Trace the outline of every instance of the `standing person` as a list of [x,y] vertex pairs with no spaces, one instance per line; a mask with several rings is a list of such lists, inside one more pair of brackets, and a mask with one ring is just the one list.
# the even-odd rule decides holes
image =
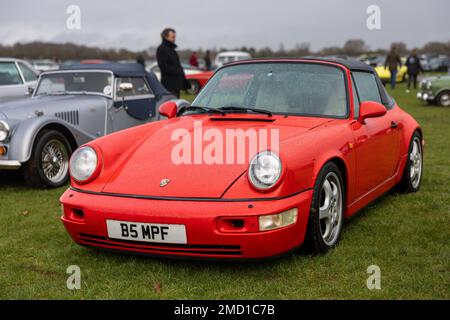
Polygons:
[[137,56],[136,61],[136,63],[142,65],[145,69],[145,59],[143,55],[144,54],[139,53]]
[[211,70],[211,60],[210,51],[208,50],[206,50],[204,58],[205,66],[205,67],[207,71]]
[[197,56],[196,52],[192,52],[192,53],[189,60],[190,65],[194,67],[198,68],[199,65]]
[[418,59],[416,50],[413,50],[411,54],[407,59],[405,65],[407,66],[408,70],[408,77],[407,88],[406,92],[410,92],[411,81],[412,83],[413,81],[414,89],[418,88],[417,87],[417,77],[420,72],[423,72],[422,66],[421,66],[419,58]]
[[162,43],[157,49],[156,56],[158,65],[161,72],[161,82],[166,89],[172,93],[178,98],[180,97],[180,91],[188,89],[189,85],[185,77],[184,71],[181,65],[179,57],[176,51],[177,45],[175,44],[176,38],[176,31],[171,28],[166,28],[161,32]]
[[389,68],[390,74],[390,78],[391,88],[394,89],[396,84],[396,80],[398,69],[399,67],[400,69],[402,65],[400,57],[397,52],[395,46],[391,46],[390,52],[388,54],[385,61],[385,68]]

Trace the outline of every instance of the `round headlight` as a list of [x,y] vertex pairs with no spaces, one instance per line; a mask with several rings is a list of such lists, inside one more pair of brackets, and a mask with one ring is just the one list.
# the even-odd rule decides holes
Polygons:
[[280,160],[277,155],[270,151],[264,151],[259,153],[255,156],[250,163],[248,172],[248,176],[251,183],[255,188],[264,190],[269,189],[275,185],[281,177],[282,169],[282,165]]
[[0,142],[2,142],[6,140],[9,137],[10,129],[9,125],[4,121],[0,121]]
[[77,181],[82,183],[87,181],[92,177],[96,170],[98,165],[98,157],[96,151],[92,147],[86,146],[78,149],[74,152],[70,160],[70,173],[73,178]]

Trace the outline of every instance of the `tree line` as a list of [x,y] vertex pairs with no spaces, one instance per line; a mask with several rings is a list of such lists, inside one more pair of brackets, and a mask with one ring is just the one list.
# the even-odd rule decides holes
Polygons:
[[[29,43],[17,43],[13,45],[0,45],[0,57],[12,57],[24,59],[52,59],[56,61],[93,59],[100,59],[113,61],[122,60],[135,60],[139,54],[147,60],[154,59],[156,48],[151,46],[148,50],[138,52],[128,50],[123,48],[117,49],[108,49],[69,43],[31,42]],[[292,48],[286,49],[282,43],[277,50],[268,47],[256,48],[252,47],[220,48],[210,48],[211,54],[213,57],[217,52],[231,50],[236,50],[249,52],[254,57],[296,57],[316,55],[323,56],[335,55],[358,56],[362,54],[385,54],[388,50],[384,48],[372,50],[362,39],[350,39],[344,43],[341,47],[337,46],[325,47],[315,52],[311,50],[309,43],[301,43],[297,44]],[[402,42],[397,42],[393,43],[396,47],[399,54],[404,55],[408,54],[412,49],[416,49],[418,53],[441,54],[450,56],[450,41],[444,42],[432,41],[419,48],[408,48],[406,44]],[[184,50],[178,50],[182,59],[187,59],[194,50],[188,49]],[[204,55],[205,49],[195,50],[201,58]]]

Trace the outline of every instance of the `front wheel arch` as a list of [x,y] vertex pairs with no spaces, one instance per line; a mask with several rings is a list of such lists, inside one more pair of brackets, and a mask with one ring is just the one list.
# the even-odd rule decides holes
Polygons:
[[70,144],[73,151],[77,149],[78,148],[78,144],[75,139],[71,131],[64,126],[60,124],[56,123],[50,123],[45,125],[36,133],[36,134],[32,143],[32,146],[34,146],[36,139],[42,131],[47,130],[53,130],[58,131],[64,135],[68,140]]
[[69,130],[61,125],[52,123],[42,127],[36,134],[32,142],[29,159],[22,165],[22,172],[27,183],[30,187],[40,188],[51,187],[49,188],[58,187],[66,182],[64,181],[58,183],[46,180],[40,170],[38,163],[39,160],[36,160],[34,152],[36,147],[41,143],[41,137],[52,133],[58,135],[61,142],[66,145],[66,149],[68,158],[67,160],[70,160],[71,153],[78,147],[75,139]]
[[[335,161],[331,160],[323,164],[315,178],[310,211],[308,216],[307,229],[304,240],[304,245],[307,251],[313,254],[321,254],[325,253],[330,249],[334,247],[338,244],[342,231],[344,215],[346,206],[346,189],[344,181],[344,174],[339,166]],[[339,181],[341,196],[341,206],[342,210],[340,214],[340,225],[334,243],[326,243],[322,237],[327,237],[321,233],[321,228],[322,218],[320,217],[321,213],[321,192],[324,181],[326,181],[328,174],[334,174],[336,178],[335,181]]]

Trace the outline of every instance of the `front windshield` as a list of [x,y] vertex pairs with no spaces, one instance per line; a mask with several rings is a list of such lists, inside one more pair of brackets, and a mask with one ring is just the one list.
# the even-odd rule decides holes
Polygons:
[[310,116],[341,117],[346,117],[348,113],[348,108],[344,73],[342,69],[329,65],[313,63],[293,63],[282,62],[278,63],[253,63],[243,64],[226,67],[218,71],[205,87],[191,105],[212,108],[242,107],[267,110],[275,114],[286,114]]
[[42,74],[35,95],[49,95],[72,94],[90,93],[111,96],[112,92],[112,74],[109,72],[61,72]]

